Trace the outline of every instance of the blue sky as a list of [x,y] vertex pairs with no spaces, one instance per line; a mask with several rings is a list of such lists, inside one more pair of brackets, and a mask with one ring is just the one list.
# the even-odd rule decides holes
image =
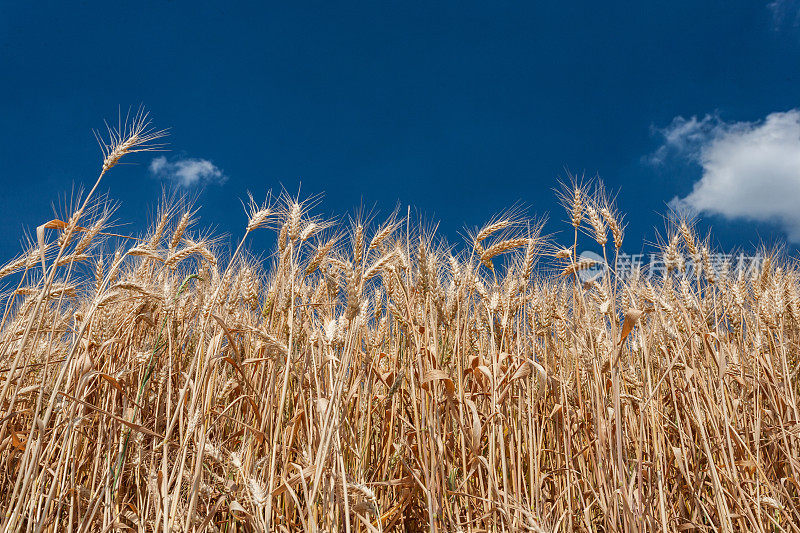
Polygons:
[[116,215],[124,231],[138,233],[150,220],[165,183],[198,198],[203,226],[239,236],[246,222],[240,205],[249,190],[257,196],[283,187],[302,196],[325,193],[318,211],[339,216],[351,214],[361,205],[380,216],[409,203],[430,219],[441,220],[440,232],[456,241],[462,228],[480,225],[495,213],[520,201],[533,214],[550,216],[549,232],[567,229],[552,190],[565,171],[601,177],[627,215],[626,251],[637,252],[661,230],[670,201],[702,212],[700,231],[712,226],[716,243],[724,249],[800,239],[800,217],[794,209],[800,198],[800,44],[800,1],[670,1],[639,2],[488,2],[302,3],[104,2],[4,3],[0,8],[0,118],[0,179],[2,183],[0,253],[6,259],[19,251],[22,234],[52,217],[52,209],[77,187],[92,184],[101,159],[91,131],[130,106],[147,105],[159,127],[171,127],[170,153],[134,156],[135,164],[114,169],[102,186],[120,205]]

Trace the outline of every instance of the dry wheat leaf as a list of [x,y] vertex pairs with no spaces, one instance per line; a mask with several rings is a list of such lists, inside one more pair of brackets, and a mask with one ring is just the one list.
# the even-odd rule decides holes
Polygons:
[[624,341],[633,329],[644,313],[645,312],[634,308],[632,308],[626,311],[622,330],[620,336],[620,344]]
[[421,384],[422,387],[428,390],[429,384],[439,381],[443,382],[444,385],[448,394],[452,396],[455,391],[455,386],[453,381],[443,370],[434,369],[427,372],[423,378]]

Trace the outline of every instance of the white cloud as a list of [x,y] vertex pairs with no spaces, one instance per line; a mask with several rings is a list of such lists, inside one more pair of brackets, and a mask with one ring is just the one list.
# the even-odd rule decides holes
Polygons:
[[735,219],[778,223],[792,242],[800,242],[800,110],[795,109],[787,112],[776,112],[757,122],[725,122],[716,117],[706,117],[701,120],[676,118],[670,126],[661,131],[665,143],[651,157],[651,161],[662,163],[672,153],[696,161],[702,168],[702,177],[694,185],[693,191],[684,198],[675,198],[672,202],[673,207]]
[[150,173],[157,178],[170,180],[182,187],[191,187],[208,183],[223,183],[228,179],[221,170],[208,160],[196,158],[183,158],[169,161],[164,155],[153,159],[149,167]]

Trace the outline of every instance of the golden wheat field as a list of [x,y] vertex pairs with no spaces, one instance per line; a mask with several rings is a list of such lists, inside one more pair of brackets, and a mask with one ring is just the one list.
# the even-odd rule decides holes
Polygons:
[[[788,260],[768,256],[757,271],[735,273],[711,268],[709,242],[680,220],[670,227],[663,242],[664,276],[618,277],[613,267],[624,240],[623,218],[601,188],[572,181],[561,187],[568,243],[541,236],[542,225],[510,210],[469,235],[467,246],[449,246],[428,227],[396,214],[385,220],[328,221],[314,214],[314,203],[286,195],[249,201],[235,252],[225,252],[216,236],[199,231],[195,208],[180,201],[163,203],[146,235],[114,236],[107,201],[95,194],[100,183],[113,180],[113,166],[134,152],[155,149],[161,136],[142,114],[101,143],[104,159],[97,183],[62,220],[43,221],[29,249],[0,268],[4,284],[0,356],[0,501],[4,531],[361,531],[511,532],[598,531],[800,531],[800,414],[799,410],[800,270]],[[612,267],[590,282],[578,276],[591,262],[578,256],[578,241],[589,243]],[[251,232],[274,232],[273,250],[250,250]],[[695,258],[698,268],[687,272],[684,257]]]

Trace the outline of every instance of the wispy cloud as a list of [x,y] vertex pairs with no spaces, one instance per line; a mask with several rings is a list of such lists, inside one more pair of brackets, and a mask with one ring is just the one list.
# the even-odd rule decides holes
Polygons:
[[192,158],[182,158],[169,160],[164,156],[160,156],[153,159],[149,166],[150,173],[155,177],[171,181],[182,187],[188,188],[209,183],[224,183],[227,179],[222,170],[206,159]]
[[800,24],[800,0],[774,0],[767,5],[773,17],[774,30],[779,30],[788,25],[796,27]]
[[663,137],[663,143],[656,151],[645,158],[650,163],[656,165],[663,164],[670,156],[679,155],[683,157],[697,158],[703,146],[719,127],[722,123],[717,114],[707,115],[700,119],[694,116],[688,119],[681,116],[675,117],[669,126],[662,128],[653,128],[653,133]]
[[670,126],[659,131],[664,137],[663,145],[650,157],[651,162],[662,164],[671,156],[696,161],[702,168],[702,176],[694,185],[693,191],[684,198],[675,198],[672,203],[673,207],[735,219],[779,223],[791,241],[800,243],[800,122],[800,110],[794,109],[787,112],[775,112],[758,122],[724,122],[716,116],[686,119],[678,116]]

